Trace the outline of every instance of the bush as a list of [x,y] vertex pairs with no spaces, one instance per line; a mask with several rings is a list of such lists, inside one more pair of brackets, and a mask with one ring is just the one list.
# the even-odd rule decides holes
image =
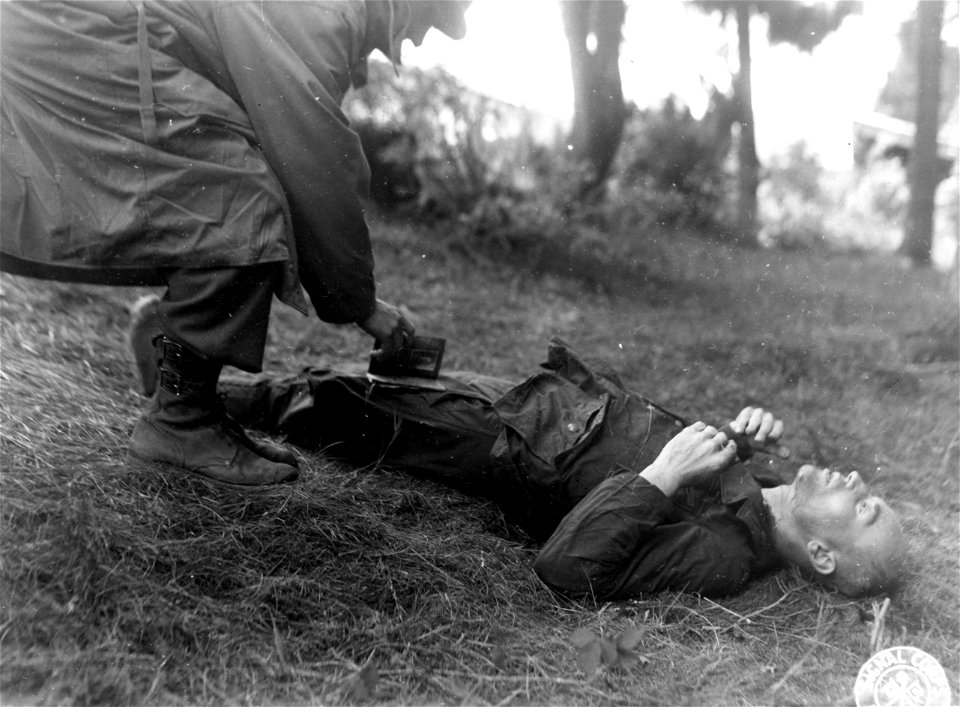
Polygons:
[[[885,158],[880,152],[859,160],[859,168],[855,172],[830,174],[824,170],[815,156],[809,154],[804,143],[797,143],[784,156],[771,160],[759,192],[761,228],[760,240],[763,245],[785,249],[823,249],[838,252],[894,252],[902,242],[909,195],[906,169],[898,160]],[[932,257],[935,265],[948,268],[957,261],[958,187],[960,180],[955,169],[953,174],[941,182],[937,190]]]
[[534,119],[525,111],[467,89],[456,78],[440,69],[424,70],[408,67],[396,78],[389,63],[371,62],[367,87],[352,92],[345,101],[344,109],[355,125],[379,125],[381,131],[398,131],[411,135],[415,148],[409,156],[418,184],[417,207],[421,214],[448,219],[471,213],[485,200],[507,197],[516,201],[533,190],[547,168],[543,147],[532,139]]
[[831,199],[822,187],[823,169],[818,159],[809,153],[805,142],[798,142],[791,146],[785,156],[771,159],[758,192],[760,227],[759,238],[761,245],[778,247],[789,250],[802,250],[822,248],[826,240],[825,216],[831,209]]
[[842,250],[878,250],[890,252],[897,248],[902,240],[905,214],[909,195],[906,179],[906,171],[897,160],[875,159],[854,174],[846,188],[838,197],[835,210],[827,222],[829,229],[829,241],[832,248]]
[[[416,197],[399,207],[415,209],[415,219],[437,227],[424,230],[441,238],[452,249],[505,261],[536,274],[553,274],[578,280],[591,290],[606,291],[626,282],[633,288],[650,282],[649,261],[655,257],[647,233],[664,213],[663,222],[677,223],[671,214],[683,213],[691,197],[674,190],[662,192],[645,183],[616,184],[606,200],[584,205],[578,196],[584,180],[581,168],[568,158],[566,143],[553,123],[545,124],[525,110],[470,91],[444,71],[405,68],[398,79],[388,64],[371,63],[369,85],[348,95],[344,107],[353,124],[384,138],[406,134],[411,151],[394,151],[402,160],[381,173],[398,172],[403,183],[412,171],[419,190]],[[644,239],[616,235],[643,232]]]
[[716,91],[710,107],[703,119],[695,119],[688,108],[680,105],[675,97],[668,97],[660,107],[641,110],[634,108],[627,122],[615,171],[619,176],[620,190],[638,196],[643,207],[651,210],[658,224],[699,228],[714,227],[726,221],[730,177],[725,165],[731,143],[730,130],[731,103]]
[[[405,69],[398,80],[388,65],[372,63],[368,86],[350,94],[344,106],[354,125],[368,136],[365,142],[372,145],[371,135],[381,142],[398,135],[408,135],[413,151],[393,153],[404,159],[385,168],[378,164],[380,174],[397,173],[404,184],[412,171],[419,191],[414,201],[419,220],[444,222],[441,231],[451,247],[509,260],[538,273],[552,273],[579,279],[592,289],[604,289],[617,279],[643,276],[643,267],[635,258],[605,236],[611,211],[603,204],[582,208],[577,195],[583,181],[580,169],[566,158],[565,144],[549,133],[529,112],[472,92],[442,70]],[[616,214],[621,223],[635,217],[628,207]],[[373,188],[382,186],[374,175]]]
[[379,205],[389,207],[409,202],[419,196],[421,188],[416,169],[416,137],[411,131],[398,127],[378,124],[370,120],[358,120],[353,122],[352,126],[359,136],[364,154],[370,169],[370,198]]

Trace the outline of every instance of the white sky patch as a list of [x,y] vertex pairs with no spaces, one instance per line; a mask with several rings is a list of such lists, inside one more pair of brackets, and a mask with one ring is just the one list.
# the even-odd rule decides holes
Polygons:
[[403,47],[403,62],[419,66],[441,65],[473,88],[491,96],[568,121],[572,111],[573,97],[568,50],[557,0],[475,0],[467,12],[467,37],[458,41],[451,40],[436,30],[431,30],[421,47],[417,48],[407,41]]

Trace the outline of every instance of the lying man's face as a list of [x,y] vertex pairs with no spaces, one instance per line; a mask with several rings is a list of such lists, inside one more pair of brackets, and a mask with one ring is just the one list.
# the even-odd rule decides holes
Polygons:
[[899,520],[887,503],[871,493],[858,473],[852,472],[844,476],[837,472],[805,465],[799,471],[790,489],[790,512],[805,537],[808,551],[815,570],[844,593],[854,595],[876,591],[894,582],[900,571],[904,543]]

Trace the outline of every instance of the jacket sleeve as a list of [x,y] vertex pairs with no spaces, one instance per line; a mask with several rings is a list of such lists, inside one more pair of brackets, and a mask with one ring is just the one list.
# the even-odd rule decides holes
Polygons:
[[360,38],[356,18],[346,9],[339,11],[336,4],[282,2],[229,4],[216,12],[215,25],[224,59],[267,160],[282,185],[290,206],[300,277],[320,318],[334,323],[363,321],[375,308],[374,265],[368,228],[364,216],[362,197],[368,192],[369,170],[356,135],[339,105]]
[[645,593],[665,590],[688,591],[711,595],[726,594],[739,589],[748,579],[751,568],[749,541],[732,528],[719,532],[691,520],[678,519],[671,501],[655,486],[633,472],[626,472],[609,478],[594,489],[565,517],[544,546],[535,562],[535,571],[548,586],[563,593],[592,596],[598,600],[626,599]]
[[633,473],[624,473],[610,478],[600,484],[567,514],[543,547],[535,562],[535,571],[548,586],[566,593],[606,595],[616,582],[617,577],[644,538],[665,518],[671,507],[671,502],[658,488]]

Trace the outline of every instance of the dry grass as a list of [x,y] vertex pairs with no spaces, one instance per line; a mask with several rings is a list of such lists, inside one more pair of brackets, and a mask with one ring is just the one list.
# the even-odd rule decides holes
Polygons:
[[[138,291],[60,285],[3,277],[0,382],[2,577],[0,694],[5,704],[804,704],[851,703],[856,670],[877,646],[910,643],[935,655],[947,670],[956,697],[960,664],[958,613],[958,428],[956,363],[912,365],[907,334],[956,319],[956,293],[938,274],[903,271],[890,262],[731,251],[698,241],[647,242],[662,278],[675,283],[608,294],[581,291],[576,282],[454,254],[438,239],[382,223],[377,227],[382,293],[420,312],[419,331],[449,338],[448,366],[519,378],[534,369],[554,333],[613,363],[631,384],[679,411],[721,420],[747,402],[762,402],[790,421],[794,456],[862,470],[891,500],[911,533],[911,580],[875,628],[879,604],[822,592],[787,571],[758,580],[739,596],[716,601],[675,593],[603,605],[569,602],[549,594],[530,571],[535,549],[509,533],[495,507],[383,469],[352,469],[305,450],[301,483],[267,491],[233,490],[188,477],[124,468],[124,444],[141,405],[122,345],[126,306]],[[277,309],[266,364],[276,371],[362,359],[369,343],[354,329],[329,327]],[[647,664],[583,675],[571,636],[581,626],[609,636],[633,626]]]

